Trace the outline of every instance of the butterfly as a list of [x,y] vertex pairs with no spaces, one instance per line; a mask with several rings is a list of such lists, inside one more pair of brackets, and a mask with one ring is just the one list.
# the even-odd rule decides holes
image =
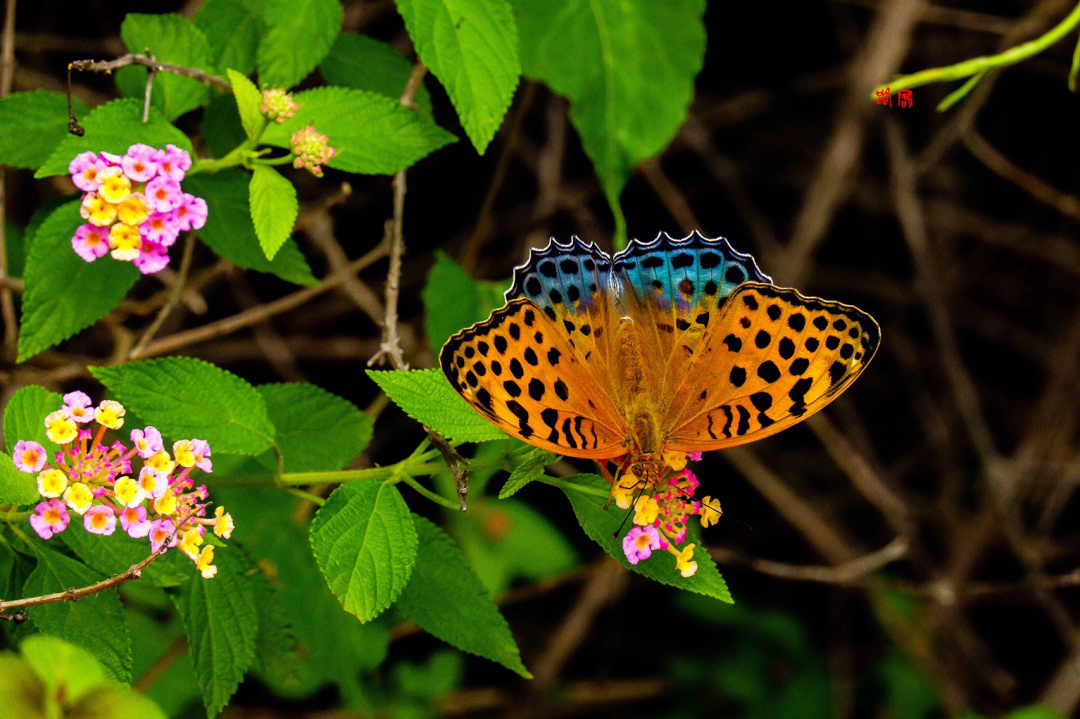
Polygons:
[[723,238],[707,238],[696,232],[680,240],[663,233],[650,243],[634,240],[614,256],[576,237],[564,245],[553,238],[544,249],[532,249],[527,262],[515,268],[505,305],[480,322],[451,336],[440,352],[440,366],[451,385],[477,411],[498,428],[530,444],[571,457],[605,460],[626,456],[638,477],[658,477],[665,452],[697,452],[736,446],[775,434],[816,413],[851,385],[873,357],[880,341],[880,329],[873,317],[853,306],[803,295],[794,289],[776,287],[751,256],[737,251]]

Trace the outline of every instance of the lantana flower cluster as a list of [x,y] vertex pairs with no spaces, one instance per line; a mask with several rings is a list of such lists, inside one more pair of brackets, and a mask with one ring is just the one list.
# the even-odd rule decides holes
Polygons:
[[298,109],[298,105],[290,93],[283,89],[275,88],[262,90],[262,101],[259,107],[261,113],[270,121],[280,124],[293,117]]
[[323,177],[322,165],[327,163],[337,154],[337,150],[329,144],[329,140],[327,136],[316,131],[313,126],[308,126],[293,134],[290,140],[290,147],[295,156],[292,164],[299,169],[305,168],[318,177]]
[[634,509],[633,527],[623,538],[622,547],[627,560],[632,564],[649,559],[654,551],[663,550],[675,556],[677,569],[685,578],[696,574],[698,565],[693,556],[696,545],[692,542],[680,548],[687,537],[689,520],[696,515],[704,528],[715,524],[722,513],[718,501],[707,495],[698,501],[693,497],[700,483],[687,465],[687,460],[700,461],[701,452],[687,454],[669,451],[663,453],[663,467],[659,478],[649,487],[644,487],[644,480],[636,476],[627,463],[613,484],[612,497],[621,509]]
[[189,152],[170,144],[162,151],[144,144],[133,144],[123,156],[102,152],[85,152],[76,156],[69,165],[72,181],[83,193],[80,214],[88,222],[78,228],[72,239],[73,250],[85,261],[92,262],[108,253],[116,260],[132,262],[144,274],[157,273],[169,264],[168,248],[174,244],[180,232],[204,227],[207,216],[206,200],[183,191],[180,184],[192,163]]
[[[49,463],[45,449],[37,441],[17,441],[12,458],[18,471],[37,475],[37,490],[45,500],[38,504],[28,523],[43,540],[68,529],[72,514],[81,516],[84,531],[101,535],[112,535],[118,526],[132,538],[148,540],[153,553],[177,547],[194,562],[204,578],[215,576],[214,545],[204,543],[207,529],[227,540],[235,527],[231,516],[219,505],[209,517],[206,485],[196,485],[195,471],[212,472],[210,444],[197,438],[175,441],[171,454],[165,449],[161,433],[153,425],[129,431],[130,445],[105,439],[109,430],[118,431],[124,424],[125,408],[117,401],[105,400],[94,407],[86,394],[77,390],[63,396],[64,405],[44,418],[47,438],[61,447]],[[140,466],[136,473],[133,462],[137,457]]]

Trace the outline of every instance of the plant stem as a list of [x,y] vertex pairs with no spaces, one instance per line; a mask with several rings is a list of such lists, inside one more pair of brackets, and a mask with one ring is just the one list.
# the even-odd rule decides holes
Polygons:
[[[438,452],[429,452],[414,459],[410,459],[390,465],[363,469],[326,472],[283,473],[278,484],[285,486],[300,486],[313,484],[342,483],[355,481],[389,479],[399,474],[401,479],[406,476],[427,476],[450,472],[443,461],[435,462],[427,461],[438,456]],[[509,469],[509,463],[504,455],[493,458],[472,459],[471,468],[479,470],[492,469]]]
[[[995,55],[976,57],[950,66],[931,68],[907,75],[902,75],[893,79],[888,85],[902,87],[909,89],[937,82],[945,82],[975,76],[997,68],[1015,64],[1039,54],[1063,38],[1080,24],[1080,2],[1068,16],[1042,36],[1016,46]],[[876,99],[876,91],[886,89],[886,83],[876,87],[871,96]]]

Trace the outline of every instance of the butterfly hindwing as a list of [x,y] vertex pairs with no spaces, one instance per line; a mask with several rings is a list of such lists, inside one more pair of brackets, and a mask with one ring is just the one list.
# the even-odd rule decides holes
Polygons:
[[444,373],[457,392],[486,418],[502,430],[538,447],[569,456],[600,459],[616,456],[626,451],[627,432],[607,393],[597,382],[579,351],[569,342],[565,332],[530,300],[517,297],[493,312],[488,319],[458,333],[449,339],[440,352],[440,362]]
[[872,317],[852,306],[803,296],[796,291],[760,283],[748,283],[739,287],[724,303],[684,369],[688,378],[674,394],[664,420],[668,447],[682,451],[699,451],[733,446],[768,436],[792,425],[821,409],[853,382],[876,352],[881,332]]

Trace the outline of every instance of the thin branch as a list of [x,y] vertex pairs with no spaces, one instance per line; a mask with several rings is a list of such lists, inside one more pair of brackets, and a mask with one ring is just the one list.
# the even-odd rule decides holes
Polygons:
[[[149,88],[154,74],[163,72],[192,78],[227,92],[232,90],[231,85],[227,80],[199,69],[160,62],[147,55],[128,53],[110,61],[79,60],[69,63],[67,67],[67,81],[69,116],[69,132],[81,136],[86,132],[78,123],[71,104],[72,90],[72,70],[111,73],[117,69],[132,65],[148,67],[147,99],[150,93]],[[148,108],[144,114],[144,123],[148,118]]]
[[[6,284],[0,284],[0,317],[4,322],[3,358],[14,357],[17,340],[18,328],[12,289],[5,282],[9,279],[7,273],[6,229],[6,171],[0,168],[0,281]],[[14,52],[16,0],[8,0],[6,4],[5,18],[0,50],[0,98],[7,96],[11,89],[15,65]]]
[[243,311],[232,316],[188,331],[177,333],[153,342],[143,350],[142,355],[148,357],[174,352],[179,348],[213,339],[261,322],[278,314],[289,311],[339,286],[349,277],[371,265],[386,254],[387,249],[385,243],[381,243],[366,254],[325,278],[317,285],[309,287],[260,306]]
[[145,349],[166,319],[178,303],[191,267],[195,244],[193,233],[189,233],[185,241],[180,268],[169,291],[168,297],[165,303],[129,354],[129,360],[137,359]]
[[748,557],[739,552],[722,548],[709,548],[710,555],[718,563],[736,563],[744,565],[756,572],[787,580],[832,584],[842,586],[862,586],[864,578],[893,562],[905,558],[909,550],[906,540],[901,537],[897,537],[881,549],[834,566],[802,566],[779,562],[767,559]]

